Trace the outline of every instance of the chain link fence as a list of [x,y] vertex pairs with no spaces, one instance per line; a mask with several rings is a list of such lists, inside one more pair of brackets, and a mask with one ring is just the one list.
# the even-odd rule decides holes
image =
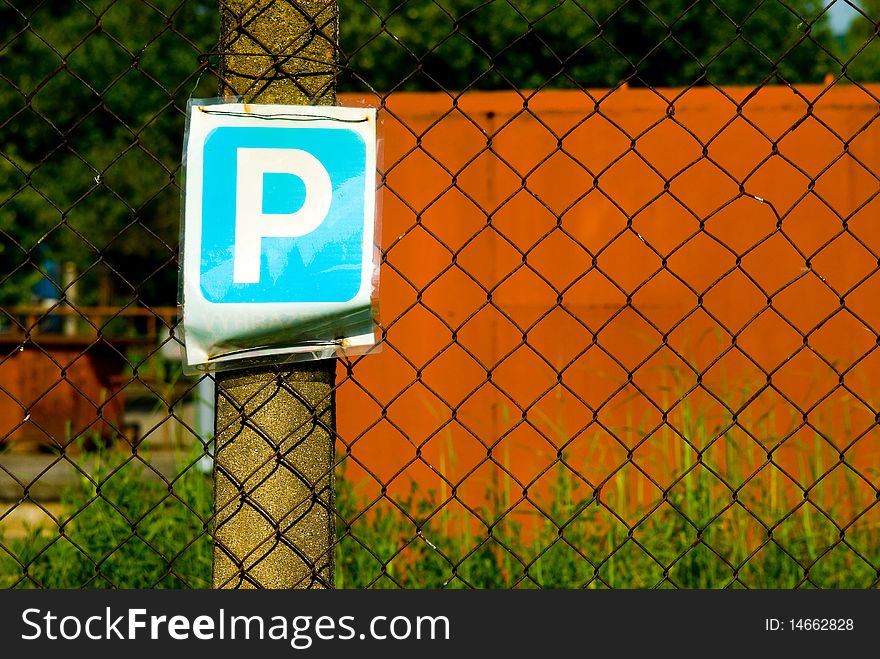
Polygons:
[[[336,534],[306,585],[349,587],[644,587],[713,588],[874,587],[880,578],[878,545],[880,228],[878,224],[879,3],[800,0],[341,0],[282,0],[248,3],[165,0],[6,2],[0,6],[0,345],[0,585],[7,587],[210,587],[215,535],[224,518],[213,506],[213,379],[183,376],[176,314],[182,137],[186,99],[230,92],[254,96],[264,84],[285,84],[314,99],[327,96],[316,52],[336,49],[331,75],[341,103],[374,103],[383,118],[384,161],[379,173],[382,215],[381,352],[337,362],[335,381],[317,405],[287,376],[271,377],[252,394],[249,427],[262,434],[260,411],[275,390],[313,412],[276,457],[306,444],[315,427],[334,435],[333,492],[310,492],[312,502],[331,501]],[[248,79],[223,70],[223,55],[231,48],[268,58],[265,74]],[[265,31],[273,12],[318,17],[302,32]],[[238,506],[296,525],[240,488]]]

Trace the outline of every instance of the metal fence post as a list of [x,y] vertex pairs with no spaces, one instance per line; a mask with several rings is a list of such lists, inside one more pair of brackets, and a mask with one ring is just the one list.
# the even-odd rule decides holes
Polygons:
[[[333,584],[334,504],[333,484],[335,408],[333,399],[335,360],[327,360],[290,367],[272,367],[221,373],[216,378],[215,542],[213,580],[214,588],[330,588]],[[335,68],[338,38],[338,12],[336,0],[221,0],[221,94],[239,94],[252,103],[331,104],[335,102]]]

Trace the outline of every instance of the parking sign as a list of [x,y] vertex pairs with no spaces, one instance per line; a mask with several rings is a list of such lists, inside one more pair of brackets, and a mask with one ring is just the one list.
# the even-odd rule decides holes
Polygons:
[[183,260],[181,298],[188,367],[203,368],[246,358],[307,352],[326,357],[341,347],[355,348],[373,345],[372,299],[378,266],[374,258],[375,221],[376,113],[372,108],[322,107],[212,103],[194,100],[189,103],[185,158],[186,175],[182,256]]

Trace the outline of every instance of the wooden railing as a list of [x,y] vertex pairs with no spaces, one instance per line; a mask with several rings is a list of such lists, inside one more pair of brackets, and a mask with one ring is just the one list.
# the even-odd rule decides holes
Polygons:
[[81,306],[73,307],[62,301],[49,306],[27,305],[3,308],[0,312],[0,340],[7,339],[19,340],[23,338],[40,336],[41,340],[65,341],[88,339],[93,340],[99,336],[109,341],[129,344],[134,343],[150,344],[163,339],[168,330],[175,325],[178,313],[177,307],[144,307],[131,305],[126,307],[102,306]]

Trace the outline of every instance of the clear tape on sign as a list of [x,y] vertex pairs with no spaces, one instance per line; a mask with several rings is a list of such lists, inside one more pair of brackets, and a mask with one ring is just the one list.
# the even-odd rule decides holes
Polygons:
[[191,99],[188,106],[183,156],[184,172],[180,245],[180,275],[178,297],[186,351],[185,372],[194,373],[365,354],[379,350],[377,335],[380,261],[380,172],[383,145],[376,107],[302,106],[247,104],[235,98]]

